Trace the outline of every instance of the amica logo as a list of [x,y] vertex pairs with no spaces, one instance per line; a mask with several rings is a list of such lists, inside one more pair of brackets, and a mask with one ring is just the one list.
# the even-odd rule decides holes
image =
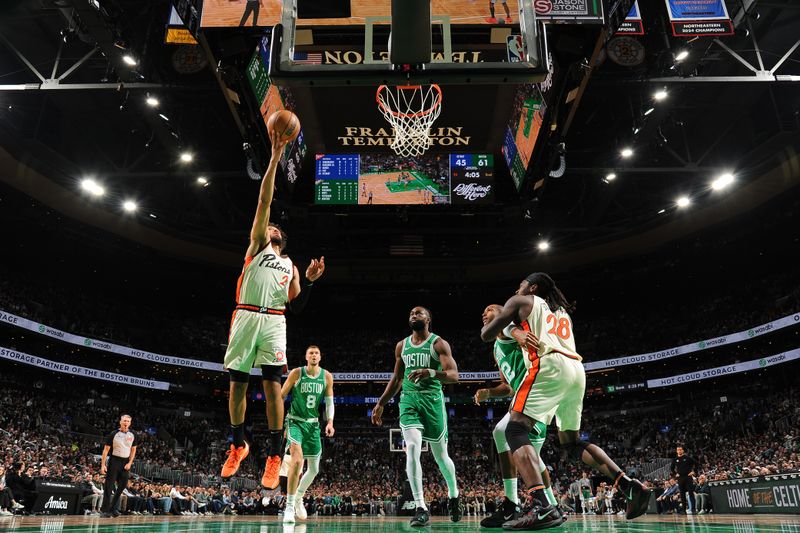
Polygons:
[[45,504],[43,509],[55,509],[66,510],[68,507],[68,501],[64,500],[60,498],[57,499],[52,495]]

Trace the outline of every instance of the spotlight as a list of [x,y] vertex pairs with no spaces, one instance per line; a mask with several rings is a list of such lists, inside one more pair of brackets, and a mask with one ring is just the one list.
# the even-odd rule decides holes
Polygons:
[[539,242],[537,246],[540,251],[544,251],[548,250],[550,246],[549,242],[543,240]]
[[608,181],[613,181],[617,177],[615,173],[610,173],[606,175],[605,180]]
[[657,101],[660,101],[665,100],[668,94],[666,90],[662,89],[654,93],[653,99]]
[[166,115],[162,114],[157,115],[164,120],[168,122],[169,122],[169,118]]
[[131,213],[136,211],[138,207],[138,206],[134,201],[130,200],[126,200],[122,205],[124,211]]
[[626,147],[621,150],[620,155],[624,158],[628,158],[632,156],[633,152],[632,148],[628,147]]
[[644,111],[643,115],[646,116],[650,115],[655,109],[651,107],[645,111]]
[[128,66],[133,66],[137,65],[137,61],[136,60],[133,56],[129,54],[125,54],[122,58],[125,64],[130,65]]
[[659,210],[657,214],[662,214],[666,212],[666,209],[663,209]]
[[189,152],[184,152],[180,154],[180,160],[183,162],[188,163],[193,161],[193,156],[194,155]]
[[675,62],[680,62],[688,58],[689,54],[688,50],[683,49],[685,50],[681,50],[675,57]]
[[676,202],[677,206],[683,208],[688,207],[691,203],[691,202],[690,198],[686,196],[681,196],[683,197],[678,198]]
[[208,179],[203,176],[199,176],[196,180],[198,184],[204,185],[204,186],[208,184]]
[[641,128],[639,127],[635,127],[633,130],[633,134],[636,135],[641,131]]
[[97,197],[101,196],[105,193],[105,189],[100,185],[92,179],[88,178],[81,181],[81,187],[87,192],[93,196]]
[[725,188],[729,185],[734,181],[734,176],[730,173],[725,173],[714,180],[711,184],[712,190],[720,190]]
[[157,107],[160,103],[158,99],[152,96],[148,95],[145,101],[150,107]]

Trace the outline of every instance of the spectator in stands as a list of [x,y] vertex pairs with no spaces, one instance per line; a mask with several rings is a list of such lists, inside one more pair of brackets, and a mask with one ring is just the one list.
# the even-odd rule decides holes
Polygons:
[[675,479],[672,478],[664,482],[664,492],[659,496],[656,499],[658,514],[662,514],[666,513],[671,514],[676,511],[680,498],[679,489]]
[[706,475],[701,474],[698,479],[698,483],[695,489],[696,510],[698,510],[698,514],[704,514],[711,511],[711,497],[710,488],[708,484]]
[[0,516],[8,516],[12,515],[14,510],[21,509],[24,507],[14,500],[14,496],[12,490],[7,486],[6,479],[6,469],[4,465],[0,464]]

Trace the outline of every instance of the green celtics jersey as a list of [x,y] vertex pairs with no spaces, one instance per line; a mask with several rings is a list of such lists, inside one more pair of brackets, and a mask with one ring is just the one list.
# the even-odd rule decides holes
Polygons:
[[437,334],[430,333],[429,337],[419,345],[413,345],[411,335],[404,340],[401,355],[405,368],[402,386],[402,392],[434,392],[441,391],[442,387],[441,383],[436,379],[428,378],[424,378],[415,383],[411,382],[407,377],[412,371],[420,369],[432,369],[438,371],[442,369],[438,355],[434,348],[435,341],[439,338]]
[[292,389],[292,399],[289,412],[290,415],[303,419],[319,418],[319,406],[326,388],[325,375],[325,371],[320,368],[319,376],[313,377],[307,374],[306,367],[302,367],[300,377]]
[[518,343],[512,339],[497,339],[494,344],[493,352],[494,358],[499,369],[505,379],[515,392],[518,390],[526,374],[526,369],[524,355]]

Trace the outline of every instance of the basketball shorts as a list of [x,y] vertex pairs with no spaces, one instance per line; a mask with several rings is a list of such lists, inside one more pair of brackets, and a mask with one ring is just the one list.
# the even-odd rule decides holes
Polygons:
[[286,418],[287,442],[287,449],[290,444],[296,444],[301,446],[304,457],[313,457],[321,455],[322,451],[322,446],[320,428],[319,422],[302,422]]
[[264,365],[282,366],[287,364],[286,355],[286,316],[265,314],[241,310],[236,310],[233,316],[224,363],[225,368],[247,373],[254,367]]
[[539,422],[549,425],[555,415],[560,431],[576,431],[580,429],[582,407],[585,390],[585,374],[582,362],[557,353],[552,353],[540,358],[536,357],[533,361],[527,360],[528,372],[512,400],[511,410],[521,413]]
[[[510,420],[510,414],[507,412],[503,418],[497,424],[494,431],[495,443],[497,451],[501,453],[510,451],[510,447],[505,439],[505,430],[507,425]],[[547,426],[542,422],[536,421],[532,429],[528,434],[531,444],[535,449],[538,455],[546,439]]]
[[435,442],[447,437],[447,415],[443,393],[439,391],[430,393],[402,392],[399,404],[401,429],[417,428],[421,430],[423,440]]

